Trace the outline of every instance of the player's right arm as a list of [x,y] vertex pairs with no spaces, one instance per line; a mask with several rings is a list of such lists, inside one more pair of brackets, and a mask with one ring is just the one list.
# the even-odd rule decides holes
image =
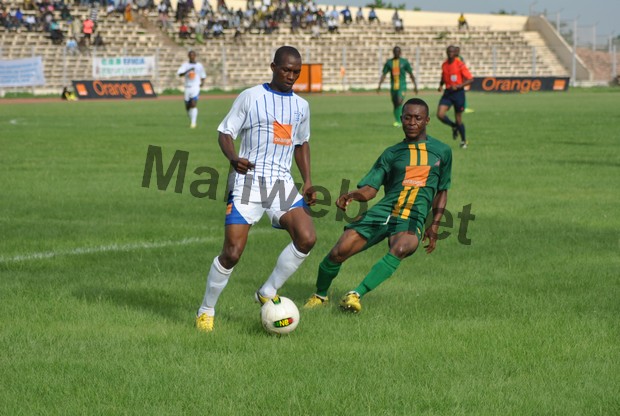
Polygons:
[[370,200],[374,198],[377,194],[379,190],[367,185],[352,191],[344,194],[340,196],[336,202],[337,207],[343,210],[346,210],[346,207],[353,201],[365,202]]
[[218,142],[221,149],[223,153],[228,160],[235,171],[240,174],[246,174],[250,170],[254,169],[254,164],[247,159],[239,157],[235,149],[233,138],[230,134],[219,132]]

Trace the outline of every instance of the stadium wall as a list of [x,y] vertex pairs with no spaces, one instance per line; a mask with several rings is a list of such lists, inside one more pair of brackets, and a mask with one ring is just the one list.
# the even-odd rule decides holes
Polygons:
[[[526,30],[536,31],[541,34],[548,46],[556,55],[564,66],[568,69],[569,73],[572,73],[573,59],[573,48],[569,45],[544,16],[530,16],[527,21]],[[575,81],[592,81],[592,76],[591,72],[580,57],[576,54],[576,77]]]

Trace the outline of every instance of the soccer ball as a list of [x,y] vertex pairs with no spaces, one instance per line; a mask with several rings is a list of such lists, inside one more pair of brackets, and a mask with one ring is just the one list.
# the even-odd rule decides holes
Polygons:
[[272,299],[265,303],[261,308],[261,318],[262,324],[267,332],[279,335],[291,333],[297,326],[300,318],[299,311],[294,302],[288,298],[280,296],[279,299]]

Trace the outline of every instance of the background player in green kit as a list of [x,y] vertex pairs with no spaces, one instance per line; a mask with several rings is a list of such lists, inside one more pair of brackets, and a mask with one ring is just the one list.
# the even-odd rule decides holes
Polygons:
[[381,77],[378,85],[377,92],[379,92],[382,84],[387,74],[390,73],[391,81],[391,99],[393,104],[394,126],[400,127],[401,123],[402,104],[404,100],[404,95],[406,91],[406,74],[409,74],[414,87],[414,94],[418,93],[416,81],[410,64],[405,58],[401,58],[401,49],[397,45],[393,50],[393,58],[386,61],[383,68]]
[[426,134],[426,126],[430,122],[428,105],[421,99],[414,98],[407,101],[403,107],[402,127],[406,137],[400,142],[386,149],[365,177],[357,185],[357,190],[341,195],[335,205],[344,210],[351,201],[368,201],[374,198],[382,185],[386,195],[358,220],[346,226],[339,240],[319,266],[316,292],[305,304],[306,309],[327,305],[328,299],[327,293],[332,281],[338,274],[341,266],[347,259],[387,238],[389,243],[389,250],[372,268],[359,285],[352,291],[348,292],[340,302],[341,309],[358,313],[361,309],[360,298],[378,286],[395,272],[402,260],[415,252],[421,239],[427,217],[432,209],[432,223],[424,232],[423,242],[429,241],[426,247],[426,253],[431,253],[435,247],[439,225],[447,203],[447,192],[451,183],[452,152],[450,147]]

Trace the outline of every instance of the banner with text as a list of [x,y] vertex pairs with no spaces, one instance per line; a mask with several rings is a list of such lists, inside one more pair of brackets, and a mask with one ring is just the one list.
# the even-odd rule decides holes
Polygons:
[[470,87],[471,91],[497,92],[502,93],[512,92],[525,93],[535,91],[564,91],[568,90],[569,82],[569,77],[490,77],[476,77]]
[[134,57],[127,56],[125,57],[97,57],[93,58],[93,79],[120,77],[139,76],[150,76],[154,74],[155,70],[155,56]]
[[119,80],[115,81],[109,80],[74,80],[72,83],[78,99],[122,99],[145,98],[156,98],[156,94],[149,80]]
[[11,60],[0,60],[0,87],[11,87],[36,86],[45,85],[45,78],[43,72],[43,64],[42,59],[39,55],[38,57],[27,58]]

